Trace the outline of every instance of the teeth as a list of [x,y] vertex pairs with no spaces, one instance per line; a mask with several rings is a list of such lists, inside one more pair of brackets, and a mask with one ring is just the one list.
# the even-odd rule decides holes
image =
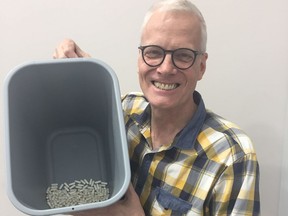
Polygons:
[[154,82],[154,86],[155,86],[160,89],[163,90],[170,90],[174,89],[179,85],[175,84],[166,84],[158,82]]

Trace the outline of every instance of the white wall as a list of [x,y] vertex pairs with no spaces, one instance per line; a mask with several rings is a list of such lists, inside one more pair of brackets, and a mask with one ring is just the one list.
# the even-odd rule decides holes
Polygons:
[[[262,216],[284,216],[287,211],[288,191],[287,181],[281,183],[281,172],[283,179],[288,179],[288,171],[282,172],[282,162],[287,167],[288,143],[287,132],[288,78],[288,0],[243,0],[239,1],[223,0],[194,0],[204,15],[208,26],[208,66],[205,77],[199,84],[198,89],[202,94],[208,108],[237,123],[249,134],[254,141],[261,168],[261,196]],[[17,65],[30,60],[41,60],[51,58],[54,49],[62,39],[67,37],[75,39],[81,47],[95,57],[105,61],[112,66],[118,75],[123,93],[132,90],[139,90],[137,76],[136,60],[140,26],[145,12],[153,1],[149,0],[141,1],[128,0],[124,1],[76,0],[57,0],[43,1],[39,0],[11,1],[0,0],[0,74],[2,82],[6,73]],[[24,215],[14,208],[7,198],[4,189],[5,182],[4,159],[3,126],[1,122],[0,171],[0,202],[1,216],[18,216]],[[0,105],[1,119],[3,119],[2,107]]]

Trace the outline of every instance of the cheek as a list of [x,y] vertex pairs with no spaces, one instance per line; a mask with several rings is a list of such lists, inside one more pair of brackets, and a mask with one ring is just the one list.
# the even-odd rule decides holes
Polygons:
[[206,67],[204,67],[204,66],[200,61],[197,65],[196,63],[195,65],[192,77],[191,77],[195,82],[196,80],[196,82],[201,80],[204,74]]
[[193,70],[195,71],[190,71],[189,75],[188,73],[186,77],[187,83],[187,88],[194,90],[195,86],[196,88],[197,83],[202,77],[201,72],[198,70]]
[[145,79],[145,77],[144,79],[145,74],[146,69],[145,71],[145,65],[143,65],[143,61],[142,63],[141,59],[138,59],[138,80],[141,88],[143,88],[144,83]]
[[138,75],[142,77],[146,76],[146,75],[148,72],[149,71],[152,69],[147,65],[146,64],[143,60],[142,57],[139,56],[138,59]]
[[143,60],[141,56],[139,54],[138,59],[138,63],[137,61],[138,65],[138,73],[140,76],[141,72],[142,74],[143,72],[145,69],[144,65],[145,67]]

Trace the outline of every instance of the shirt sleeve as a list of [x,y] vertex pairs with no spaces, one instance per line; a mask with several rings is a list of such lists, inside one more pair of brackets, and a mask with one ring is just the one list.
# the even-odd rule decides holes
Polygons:
[[256,154],[250,153],[244,156],[228,166],[219,178],[215,186],[213,191],[212,198],[209,204],[209,209],[206,209],[206,212],[209,211],[210,215],[224,216],[228,215],[239,216],[256,216],[260,215],[260,209],[259,186],[259,165],[257,161]]

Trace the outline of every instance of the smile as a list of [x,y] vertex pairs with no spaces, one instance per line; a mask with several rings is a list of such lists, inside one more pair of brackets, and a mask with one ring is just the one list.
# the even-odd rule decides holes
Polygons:
[[152,82],[155,87],[162,90],[171,90],[175,89],[180,85],[176,83],[172,84],[167,84],[154,81],[155,82]]

